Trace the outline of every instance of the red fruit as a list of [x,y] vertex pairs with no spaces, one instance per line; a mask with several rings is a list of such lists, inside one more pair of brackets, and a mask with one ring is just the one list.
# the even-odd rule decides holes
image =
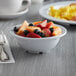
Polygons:
[[47,20],[44,20],[44,22],[43,20],[41,24],[44,28],[47,24]]
[[39,28],[44,29],[45,28],[47,24],[47,20],[43,20],[45,21],[42,21],[42,23],[36,26],[39,27],[41,27]]
[[43,28],[41,24],[37,25],[37,27],[40,27],[42,29],[44,29],[44,26]]
[[50,26],[54,26],[54,23],[52,22],[48,22],[46,26],[46,28],[50,28]]
[[51,35],[51,31],[47,28],[46,28],[42,30],[45,36],[46,37],[50,37]]
[[32,32],[33,33],[29,33],[25,36],[27,37],[34,38],[41,38],[41,36],[39,36],[39,35]]

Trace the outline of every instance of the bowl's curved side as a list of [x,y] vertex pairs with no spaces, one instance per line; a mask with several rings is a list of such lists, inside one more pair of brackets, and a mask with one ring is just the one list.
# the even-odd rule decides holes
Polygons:
[[30,51],[31,53],[31,51],[40,52],[46,52],[47,53],[48,52],[57,45],[60,39],[61,38],[49,39],[44,40],[46,39],[40,40],[32,40],[24,39],[17,37],[16,38],[18,42],[21,46],[23,48],[26,50]]

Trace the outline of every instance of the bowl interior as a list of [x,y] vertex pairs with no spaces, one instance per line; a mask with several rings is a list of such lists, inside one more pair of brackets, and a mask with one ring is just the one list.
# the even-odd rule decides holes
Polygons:
[[59,38],[64,36],[65,34],[66,36],[67,31],[68,30],[64,27],[60,25],[55,24],[55,25],[60,27],[62,30],[62,34],[57,36],[50,37],[38,38],[33,38],[23,37],[15,34],[14,30],[13,32],[14,27],[20,27],[22,25],[20,24],[18,25],[16,25],[12,27],[10,33],[14,36],[21,38],[28,39],[41,39],[39,40],[44,39],[49,39],[58,38],[59,36]]

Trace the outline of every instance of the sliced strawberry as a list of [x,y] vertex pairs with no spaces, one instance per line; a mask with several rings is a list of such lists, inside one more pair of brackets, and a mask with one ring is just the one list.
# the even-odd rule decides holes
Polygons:
[[37,25],[37,27],[41,27],[39,28],[44,29],[45,28],[47,24],[47,20],[43,20],[45,21],[42,21],[42,23]]
[[44,22],[43,20],[41,24],[44,28],[47,24],[47,20],[44,20]]
[[51,35],[51,31],[47,28],[46,28],[42,30],[45,36],[46,37],[50,37]]
[[51,28],[49,27],[54,26],[54,23],[52,22],[48,22],[46,26],[46,28]]
[[37,27],[41,27],[39,28],[44,29],[44,26],[43,28],[41,24],[38,24]]
[[32,33],[27,34],[26,38],[27,37],[34,38],[41,38],[41,36],[39,36],[39,35],[32,32]]

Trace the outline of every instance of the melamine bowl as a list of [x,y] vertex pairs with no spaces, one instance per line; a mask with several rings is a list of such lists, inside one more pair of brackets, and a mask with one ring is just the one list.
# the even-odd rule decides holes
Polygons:
[[[12,28],[10,32],[17,40],[21,47],[25,49],[25,51],[31,52],[32,54],[32,52],[35,53],[48,53],[52,50],[51,49],[55,48],[61,38],[65,35],[66,35],[67,31],[66,28],[63,27],[63,26],[55,24],[55,25],[60,27],[62,30],[62,34],[57,36],[50,37],[42,38],[29,38],[16,35],[13,30],[15,26],[13,27]],[[19,27],[21,25],[16,25],[16,27]]]

